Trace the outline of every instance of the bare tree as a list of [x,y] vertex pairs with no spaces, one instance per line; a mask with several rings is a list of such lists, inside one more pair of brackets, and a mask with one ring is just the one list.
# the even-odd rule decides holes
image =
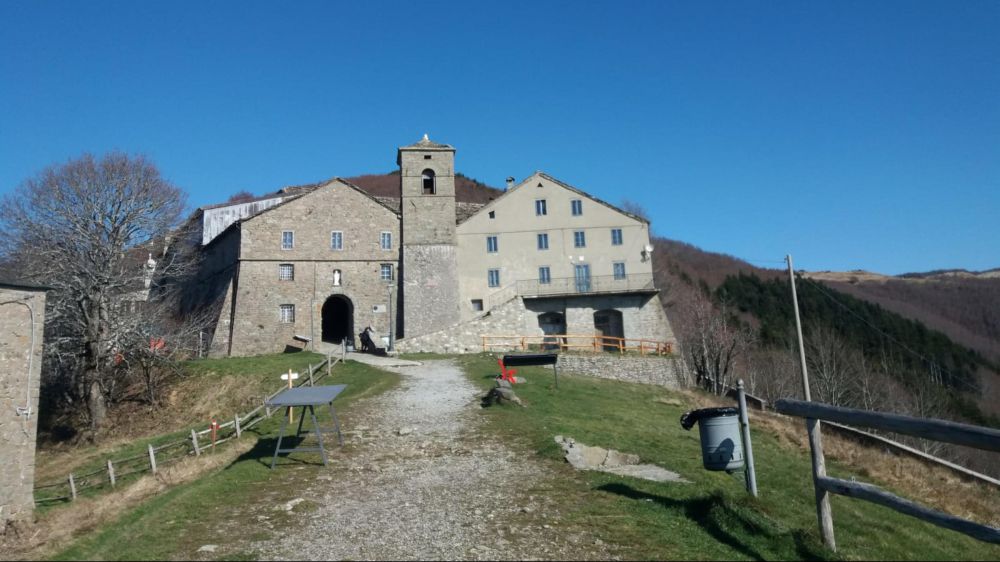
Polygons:
[[723,394],[733,383],[733,373],[738,359],[748,352],[756,338],[753,330],[734,320],[730,315],[724,301],[718,308],[708,296],[695,290],[687,290],[678,295],[674,303],[680,323],[678,332],[682,353],[694,379],[693,383],[717,394]]
[[765,348],[752,350],[747,354],[741,369],[745,374],[748,392],[764,399],[773,404],[777,399],[802,396],[797,353],[790,349]]
[[51,166],[24,183],[0,203],[0,224],[7,234],[0,252],[21,264],[23,275],[53,288],[49,316],[52,321],[52,336],[47,343],[51,366],[68,379],[67,391],[71,398],[84,401],[92,430],[97,430],[105,418],[115,375],[114,358],[115,329],[123,313],[120,302],[136,299],[133,295],[145,288],[148,297],[152,273],[145,263],[156,253],[155,275],[175,276],[190,263],[190,252],[165,251],[171,240],[171,228],[178,224],[185,204],[185,194],[162,177],[156,167],[144,157],[114,152],[98,158],[88,154],[61,165]]
[[855,406],[855,385],[862,376],[859,365],[862,361],[861,354],[851,346],[832,329],[824,324],[818,324],[810,327],[805,338],[806,356],[808,366],[811,397],[818,401],[840,406]]

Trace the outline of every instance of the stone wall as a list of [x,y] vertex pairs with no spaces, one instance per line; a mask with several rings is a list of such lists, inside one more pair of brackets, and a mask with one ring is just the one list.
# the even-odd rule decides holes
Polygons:
[[681,389],[678,360],[675,356],[621,356],[614,353],[560,353],[557,364],[559,371],[627,382],[653,384],[673,389]]
[[[567,334],[586,335],[594,333],[593,313],[597,310],[612,308],[622,311],[626,338],[640,338],[673,343],[676,353],[676,342],[657,295],[594,295],[581,297],[534,299],[515,298],[478,317],[456,324],[451,327],[414,337],[407,337],[397,342],[397,350],[401,352],[470,353],[483,351],[482,335],[493,335],[540,336],[544,334],[538,323],[538,315],[553,311],[565,314],[567,321]],[[490,340],[498,344],[503,340]],[[514,347],[517,342],[510,340]]]
[[482,334],[507,334],[513,332],[516,326],[523,326],[527,312],[521,299],[516,298],[477,318],[456,324],[445,329],[419,336],[407,337],[396,342],[396,350],[403,353],[429,352],[438,353],[476,353],[482,351]]
[[[5,529],[7,521],[30,521],[33,513],[33,493],[39,380],[41,368],[45,310],[45,293],[39,291],[0,286],[0,339],[0,534]],[[19,303],[32,307],[34,318],[34,352],[30,353],[32,342],[32,318],[28,308]],[[30,409],[30,417],[22,409],[26,406]],[[31,367],[29,372],[29,355]]]
[[403,321],[404,327],[401,337],[419,336],[434,332],[443,327],[456,325],[460,318],[458,300],[458,282],[455,273],[457,266],[455,245],[406,245],[403,250],[403,267],[401,273],[401,280],[404,299]]
[[[334,296],[346,297],[354,308],[351,331],[353,337],[369,324],[376,333],[376,341],[389,333],[390,322],[395,322],[394,330],[398,330],[399,307],[389,299],[398,297],[391,283],[381,279],[381,266],[386,263],[392,267],[394,278],[398,273],[400,258],[400,228],[398,215],[374,199],[345,183],[335,180],[300,198],[264,212],[242,223],[239,228],[239,251],[232,283],[225,292],[211,352],[215,356],[228,354],[239,356],[283,351],[288,346],[303,346],[293,336],[306,336],[316,343],[322,339],[323,305]],[[280,305],[295,305],[295,322],[281,323]],[[294,248],[282,249],[282,231],[294,231]],[[290,280],[279,280],[279,267],[283,265],[291,265],[295,276]],[[392,248],[381,249],[380,232],[391,232]],[[331,248],[332,231],[342,232],[342,249]],[[339,285],[335,285],[335,270],[340,272]]]

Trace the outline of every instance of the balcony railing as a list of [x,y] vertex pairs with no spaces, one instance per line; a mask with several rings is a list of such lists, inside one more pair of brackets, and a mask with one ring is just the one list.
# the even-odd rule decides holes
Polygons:
[[516,282],[516,294],[525,297],[584,294],[609,293],[644,292],[656,292],[652,273],[639,273],[620,276],[603,276],[556,278],[551,279],[546,283],[536,280],[522,280]]
[[671,355],[673,351],[673,343],[647,339],[629,339],[611,336],[589,335],[545,334],[547,335],[481,335],[483,351],[522,351],[539,350],[611,352],[622,354],[629,352],[637,352],[641,355]]

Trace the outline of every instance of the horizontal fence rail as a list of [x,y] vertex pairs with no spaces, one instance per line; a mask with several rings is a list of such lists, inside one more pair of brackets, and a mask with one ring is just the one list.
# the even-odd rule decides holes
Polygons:
[[806,418],[811,418],[886,431],[992,451],[1000,451],[1000,430],[937,419],[919,418],[909,416],[840,407],[820,403],[786,399],[780,399],[775,404],[775,409],[782,414]]
[[819,487],[831,493],[863,500],[885,506],[896,511],[969,536],[985,542],[1000,544],[1000,529],[987,526],[931,509],[882,490],[876,486],[869,484],[827,477],[821,477],[816,480]]
[[[211,428],[203,430],[192,430],[189,438],[181,439],[156,446],[146,444],[146,452],[121,459],[107,459],[105,467],[83,474],[70,473],[62,480],[34,486],[35,505],[75,500],[81,491],[99,488],[113,488],[122,478],[144,473],[156,474],[158,468],[200,454],[226,442],[239,438],[241,434],[273,414],[262,404],[267,400],[288,389],[286,384],[263,399],[261,404],[243,415],[236,414],[233,419],[217,426],[215,441],[199,440],[199,436],[205,436],[211,433]],[[307,375],[294,384],[295,387],[310,386],[332,374],[332,367],[343,360],[339,357],[329,356],[317,364],[309,366]],[[49,497],[38,497],[39,491],[49,491]]]
[[616,352],[620,354],[627,352],[637,352],[641,355],[651,354],[656,355],[669,355],[673,353],[673,346],[671,342],[665,342],[647,339],[635,339],[598,335],[547,334],[549,335],[481,335],[483,352],[494,350],[518,350],[526,351],[531,348],[567,350],[605,351]]
[[825,545],[836,551],[836,542],[834,537],[832,513],[819,508],[829,493],[855,498],[881,505],[940,527],[956,531],[984,542],[1000,544],[1000,529],[934,510],[887,492],[874,485],[828,477],[825,472],[824,452],[818,430],[820,421],[858,426],[903,434],[931,440],[952,443],[992,451],[1000,451],[1000,430],[964,424],[943,420],[911,417],[898,414],[845,408],[821,403],[787,399],[775,401],[775,410],[782,414],[805,418],[810,435],[810,446],[813,459],[813,475],[820,529]]

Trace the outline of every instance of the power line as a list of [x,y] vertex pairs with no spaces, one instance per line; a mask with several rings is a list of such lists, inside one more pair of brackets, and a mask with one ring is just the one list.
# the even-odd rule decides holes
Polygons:
[[950,380],[959,380],[963,383],[971,390],[977,390],[972,384],[954,377],[950,371],[936,362],[915,351],[892,336],[871,323],[832,295],[819,284],[804,276],[798,277],[814,287],[826,297],[860,321],[866,326],[912,355],[920,359],[930,365],[936,367],[949,376]]

